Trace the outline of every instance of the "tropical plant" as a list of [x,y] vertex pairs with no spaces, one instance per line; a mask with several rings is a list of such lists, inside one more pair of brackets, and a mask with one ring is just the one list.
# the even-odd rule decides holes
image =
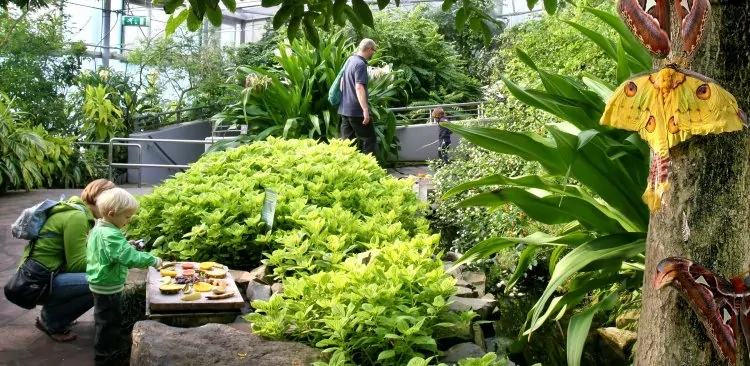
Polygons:
[[[220,113],[213,117],[215,128],[221,125],[248,124],[248,135],[215,145],[212,151],[260,140],[273,136],[288,138],[306,137],[326,141],[339,135],[337,108],[331,106],[327,99],[328,92],[338,72],[354,49],[354,45],[339,32],[322,38],[318,48],[303,39],[279,44],[275,60],[280,68],[248,67],[239,67],[232,80],[243,80],[245,87],[232,86],[241,97],[241,101],[228,106]],[[396,121],[394,115],[384,107],[394,97],[403,80],[398,78],[398,72],[370,80],[369,86],[369,99],[379,144],[378,157],[382,162],[390,156],[398,156],[398,142],[395,134]]]
[[[284,337],[297,339],[324,349],[332,357],[327,365],[403,365],[414,357],[432,356],[437,354],[436,334],[441,330],[452,326],[447,300],[455,291],[455,279],[445,273],[442,262],[431,258],[438,238],[420,234],[412,239],[372,242],[367,262],[362,261],[353,253],[341,255],[345,258],[329,269],[320,269],[315,273],[297,272],[295,276],[284,279],[284,293],[273,295],[269,301],[253,301],[251,305],[258,310],[246,317],[253,325],[253,331],[264,336],[276,338]],[[336,239],[329,239],[329,247],[337,244]],[[334,249],[333,255],[341,253],[341,249]]]
[[439,31],[438,24],[429,18],[430,10],[426,5],[422,4],[410,10],[391,9],[374,14],[375,29],[364,28],[358,31],[350,29],[356,39],[371,38],[378,43],[378,51],[375,58],[393,65],[393,69],[402,71],[407,84],[393,106],[406,106],[412,103],[442,104],[452,102],[468,102],[481,100],[481,84],[468,75],[464,61],[451,43],[447,42]]
[[36,187],[66,187],[79,186],[86,178],[96,175],[93,166],[80,151],[73,148],[74,137],[58,137],[51,134],[40,126],[33,126],[25,120],[28,115],[17,110],[14,104],[14,100],[4,94],[0,93],[0,157],[0,192],[10,189],[24,189],[29,190]]
[[107,91],[106,87],[101,85],[98,86],[86,85],[85,98],[83,107],[86,118],[83,127],[83,133],[91,139],[95,141],[108,141],[124,129],[124,125],[122,121],[122,111],[110,101],[110,95]]
[[[288,272],[312,272],[328,268],[344,259],[347,254],[366,250],[382,241],[406,240],[416,233],[427,233],[428,222],[416,214],[425,207],[411,191],[412,182],[392,178],[371,158],[358,153],[344,141],[334,140],[329,144],[318,144],[313,140],[284,140],[271,137],[267,140],[204,156],[187,171],[168,180],[141,199],[141,209],[131,225],[129,234],[152,242],[163,236],[154,246],[155,252],[168,258],[179,259],[216,260],[231,266],[247,268],[259,265],[262,251],[268,251],[268,263],[274,267],[276,275],[283,277]],[[272,233],[268,233],[260,214],[265,195],[264,187],[279,193]],[[330,257],[328,251],[335,251],[337,255]]]
[[[515,155],[525,160],[538,162],[545,173],[510,178],[500,173],[458,186],[445,195],[450,196],[459,192],[486,186],[498,186],[495,190],[475,195],[463,201],[461,205],[497,207],[509,203],[514,204],[535,220],[549,225],[565,225],[562,234],[553,236],[543,232],[537,232],[525,237],[499,237],[487,239],[466,253],[458,264],[489,255],[502,249],[522,243],[526,245],[519,262],[544,247],[553,247],[550,263],[551,278],[545,290],[529,314],[523,334],[529,336],[551,317],[559,319],[568,311],[583,303],[587,295],[596,289],[598,296],[589,300],[585,308],[570,319],[567,338],[568,365],[578,365],[585,340],[594,314],[599,310],[612,308],[620,292],[624,290],[638,290],[642,283],[645,239],[649,216],[647,208],[640,199],[648,171],[648,148],[637,135],[600,126],[599,121],[604,105],[615,86],[592,75],[584,77],[583,84],[574,78],[547,72],[540,68],[522,50],[517,50],[520,60],[538,73],[543,89],[525,89],[508,80],[503,80],[514,97],[531,106],[545,111],[563,120],[546,126],[548,137],[529,132],[513,132],[481,127],[447,126],[473,143],[498,153]],[[616,15],[593,8],[585,9],[615,29],[619,35],[619,41],[614,41],[575,23],[571,24],[603,49],[608,56],[617,62],[617,78],[619,82],[631,74],[652,68],[650,56]],[[553,298],[558,288],[566,284],[567,293]],[[527,267],[519,264],[513,277],[521,276]]]

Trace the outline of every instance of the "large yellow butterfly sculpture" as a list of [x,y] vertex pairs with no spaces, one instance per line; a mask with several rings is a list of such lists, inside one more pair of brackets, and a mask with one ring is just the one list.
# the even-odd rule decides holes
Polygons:
[[[600,123],[621,129],[636,131],[647,141],[651,149],[651,162],[648,183],[643,199],[652,212],[661,208],[661,198],[669,187],[669,149],[695,135],[703,135],[737,131],[742,129],[747,118],[732,95],[711,79],[668,62],[667,67],[637,75],[626,81],[616,89],[607,104]],[[663,57],[670,54],[670,47],[667,0],[657,0],[649,2],[637,0],[618,0],[618,11],[636,36],[653,55]],[[689,2],[673,0],[680,20],[681,34],[684,41],[684,56],[689,57],[700,41],[710,8],[709,0],[695,0]]]
[[602,124],[621,129],[636,131],[646,140],[651,148],[651,165],[648,185],[643,197],[652,212],[661,207],[661,197],[668,188],[669,149],[695,135],[703,135],[737,131],[742,129],[747,117],[739,107],[735,98],[712,80],[702,75],[670,65],[658,71],[637,75],[618,87],[607,104],[601,119]]

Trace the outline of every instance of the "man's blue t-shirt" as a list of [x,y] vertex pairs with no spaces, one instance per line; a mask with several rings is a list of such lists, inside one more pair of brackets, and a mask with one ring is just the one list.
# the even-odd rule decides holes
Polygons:
[[353,55],[346,61],[344,73],[342,77],[342,96],[338,111],[340,115],[351,117],[364,117],[363,111],[357,98],[355,84],[361,84],[365,86],[366,96],[369,98],[367,90],[368,79],[367,66],[367,61],[362,57],[358,55]]

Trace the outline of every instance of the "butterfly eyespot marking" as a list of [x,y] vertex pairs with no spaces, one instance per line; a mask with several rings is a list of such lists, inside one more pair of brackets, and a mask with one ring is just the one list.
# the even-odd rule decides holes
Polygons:
[[710,98],[711,94],[711,90],[709,85],[707,84],[701,84],[696,90],[696,95],[699,99],[704,100],[706,100]]
[[625,88],[625,92],[626,96],[631,97],[635,95],[637,91],[637,85],[633,82],[632,81],[628,83]]
[[673,134],[677,133],[681,130],[680,129],[675,120],[674,116],[673,116],[669,119],[668,126],[668,131]]
[[651,133],[655,130],[656,124],[656,120],[654,116],[650,116],[645,127],[646,130],[650,133]]

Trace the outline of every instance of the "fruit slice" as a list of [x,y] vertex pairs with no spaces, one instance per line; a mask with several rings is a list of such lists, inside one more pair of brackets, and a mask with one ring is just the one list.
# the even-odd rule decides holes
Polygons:
[[163,294],[167,295],[171,295],[179,293],[181,289],[183,289],[182,285],[171,284],[167,284],[159,287],[160,292]]
[[209,270],[214,266],[217,264],[214,262],[203,262],[201,263],[200,264],[200,268],[204,270]]
[[174,277],[177,276],[177,272],[173,270],[163,269],[160,272],[162,276]]
[[195,274],[195,270],[191,269],[186,269],[182,271],[182,276],[187,277],[193,277]]
[[180,300],[185,301],[192,301],[200,299],[202,297],[201,293],[197,292],[194,292],[187,295],[181,297]]
[[225,278],[226,274],[226,270],[222,269],[212,269],[214,270],[207,271],[206,274],[209,278]]
[[213,286],[208,283],[204,282],[199,282],[193,285],[194,290],[200,292],[208,292],[212,290]]
[[215,279],[211,281],[216,281],[215,287],[212,291],[213,293],[218,295],[226,293],[227,285],[226,281],[222,280],[217,280]]
[[194,267],[193,263],[182,263],[181,265],[182,269],[193,269]]
[[162,276],[159,280],[162,285],[167,285],[171,283],[172,282],[172,278],[167,276],[163,277]]
[[225,299],[230,298],[234,296],[234,292],[230,292],[228,293],[217,295],[207,295],[206,298],[210,300],[214,300]]

